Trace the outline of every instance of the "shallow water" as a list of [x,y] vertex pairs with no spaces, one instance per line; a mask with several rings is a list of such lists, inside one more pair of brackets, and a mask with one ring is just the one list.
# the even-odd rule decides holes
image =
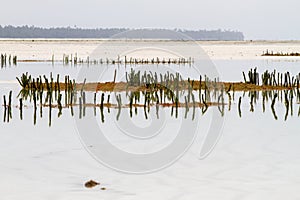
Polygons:
[[[275,104],[275,116],[271,108],[272,99],[266,101],[264,112],[261,92],[257,93],[258,98],[251,109],[251,99],[247,93],[236,92],[232,98],[230,112],[228,103],[225,105],[221,135],[213,151],[204,159],[200,159],[200,152],[211,124],[214,124],[214,110],[219,116],[223,116],[217,107],[210,107],[204,115],[200,108],[196,108],[196,113],[197,135],[188,151],[174,164],[162,170],[152,174],[134,175],[120,173],[97,162],[86,150],[87,146],[78,132],[77,120],[90,119],[94,118],[94,107],[86,107],[85,116],[79,119],[79,106],[74,106],[74,114],[72,118],[70,108],[62,109],[62,115],[58,118],[58,109],[52,109],[51,126],[49,126],[49,108],[44,107],[41,119],[38,106],[36,122],[34,126],[34,110],[32,102],[24,101],[23,120],[20,120],[19,102],[17,96],[20,88],[15,79],[28,70],[34,77],[43,74],[48,76],[52,71],[55,78],[58,73],[62,76],[68,75],[72,78],[76,78],[81,67],[97,71],[97,67],[106,67],[105,75],[100,78],[104,81],[112,81],[114,70],[119,68],[117,80],[124,80],[125,67],[119,66],[64,66],[60,64],[32,63],[19,63],[18,66],[7,67],[0,70],[0,104],[3,105],[3,95],[8,96],[9,91],[13,90],[13,100],[12,117],[8,123],[4,121],[4,107],[0,107],[0,144],[1,148],[0,183],[3,199],[43,199],[47,198],[56,199],[91,199],[95,198],[112,199],[197,199],[201,198],[210,199],[264,199],[268,198],[281,199],[288,196],[292,199],[300,198],[298,191],[300,172],[299,118],[298,114],[300,107],[295,97],[286,117],[286,106],[283,98],[282,102],[277,100]],[[185,118],[185,108],[179,108],[178,118],[171,116],[171,108],[159,108],[159,120],[154,105],[145,120],[144,108],[138,108],[136,116],[134,112],[131,119],[129,108],[122,108],[120,119],[117,121],[117,109],[111,109],[109,114],[106,107],[103,112],[105,120],[103,124],[100,109],[96,109],[96,123],[111,143],[127,152],[142,153],[149,153],[163,148],[173,141],[183,120],[192,120],[192,107]],[[280,72],[288,71],[293,75],[299,73],[298,62],[268,62],[259,60],[249,61],[237,61],[213,60],[222,80],[227,81],[242,81],[242,71],[247,71],[251,68],[257,67],[259,72],[275,69]],[[159,123],[163,118],[165,123],[159,135],[143,140],[137,140],[124,133],[123,122],[130,123],[137,129],[145,129],[155,123]],[[106,191],[102,191],[98,188],[88,190],[83,187],[84,182],[91,179],[99,180]],[[175,71],[181,71],[184,77],[194,72],[192,68],[175,66]],[[241,115],[238,111],[238,98],[242,96]],[[87,93],[87,101],[93,103],[93,93]],[[229,103],[227,94],[224,102]],[[198,79],[198,74],[190,76]],[[90,132],[88,126],[85,131]],[[101,99],[99,93],[97,100]],[[97,79],[87,81],[97,81]]]
[[[265,70],[274,71],[275,68],[277,72],[285,72],[289,71],[293,76],[299,73],[299,69],[300,61],[294,60],[212,60],[213,66],[209,63],[194,63],[195,66],[185,65],[150,65],[134,66],[135,69],[143,71],[155,68],[154,70],[161,71],[179,72],[184,77],[189,77],[198,80],[199,78],[199,73],[205,75],[204,71],[209,70],[202,64],[207,64],[207,68],[214,66],[221,80],[228,82],[235,81],[243,81],[242,71],[247,72],[252,68],[257,67],[259,73],[263,73]],[[108,65],[104,64],[100,65],[89,65],[85,64],[71,65],[64,65],[59,62],[53,64],[51,63],[20,63],[16,66],[8,66],[0,69],[0,83],[7,82],[16,82],[16,77],[20,77],[22,73],[29,72],[33,77],[37,77],[40,75],[44,75],[49,76],[52,71],[54,78],[58,73],[62,77],[68,75],[73,79],[80,77],[80,72],[96,72],[97,76],[87,80],[88,82],[101,81],[112,81],[113,79],[114,71],[117,70],[117,80],[124,80],[124,75],[126,71],[130,71],[131,66],[117,65]],[[195,72],[200,65],[200,69],[204,69],[203,72]],[[80,78],[78,82],[84,82]]]

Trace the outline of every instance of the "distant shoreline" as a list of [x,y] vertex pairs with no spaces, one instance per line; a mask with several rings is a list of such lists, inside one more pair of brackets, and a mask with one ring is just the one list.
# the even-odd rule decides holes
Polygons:
[[300,40],[245,40],[241,41],[231,40],[184,40],[162,39],[125,39],[97,38],[0,38],[1,43],[2,42],[9,42],[13,41],[20,42],[24,41],[25,42],[59,42],[63,41],[72,42],[100,42],[104,41],[113,42],[118,42],[122,41],[131,42],[181,42],[179,43],[186,42],[194,42],[203,43],[220,44],[224,43],[229,44],[261,44],[279,44],[296,43],[300,43]]

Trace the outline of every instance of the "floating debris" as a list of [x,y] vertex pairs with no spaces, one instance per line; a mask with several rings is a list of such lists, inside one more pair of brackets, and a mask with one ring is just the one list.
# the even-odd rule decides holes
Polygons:
[[91,181],[86,182],[85,185],[86,188],[92,188],[98,185],[99,185],[101,184],[93,180],[89,180]]

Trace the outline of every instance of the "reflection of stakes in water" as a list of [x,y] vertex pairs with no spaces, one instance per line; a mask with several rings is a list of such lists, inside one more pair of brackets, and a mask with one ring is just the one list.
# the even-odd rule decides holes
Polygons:
[[186,95],[185,98],[185,115],[184,117],[186,120],[187,116],[187,115],[189,111],[188,101]]
[[293,116],[293,93],[294,95],[293,90],[290,90],[290,97],[289,101],[290,99],[290,104],[291,116]]
[[159,102],[157,102],[156,105],[156,114],[158,120],[159,118]]
[[145,119],[148,119],[147,112],[147,94],[149,93],[144,93],[143,91],[144,97],[144,111]]
[[147,96],[146,94],[147,106],[147,110],[149,114],[150,111],[150,104],[151,100],[150,93],[148,92],[146,92]]
[[12,105],[11,107],[12,101],[12,91],[10,91],[9,94],[9,99],[8,110],[8,114],[9,118],[12,118]]
[[38,110],[34,109],[34,125],[36,125],[36,117],[37,119],[36,111]]
[[97,113],[96,112],[96,105],[97,93],[94,93],[94,115],[95,117]]
[[70,107],[71,116],[74,116],[74,112],[73,107],[71,104]]
[[138,102],[140,102],[140,92],[138,91],[139,92],[135,92],[134,96],[135,106],[135,115],[139,114],[138,113],[138,110],[136,105],[137,105]]
[[105,95],[106,94],[102,93],[101,98],[101,102],[100,106],[103,111],[104,105]]
[[102,92],[101,99],[100,109],[101,113],[101,120],[103,124],[104,122],[104,102],[105,94],[103,93]]
[[72,106],[73,104],[73,100],[75,103],[76,98],[75,94],[75,90],[74,89],[69,93],[71,93],[70,98],[69,106]]
[[39,94],[40,98],[39,96],[40,100],[39,98],[40,102],[40,118],[42,118],[43,114],[42,115],[43,110],[42,112],[43,102],[43,91],[40,91]]
[[228,107],[228,111],[231,111],[231,107],[232,99],[230,92],[227,93],[228,97],[228,102],[229,100]]
[[241,110],[241,105],[242,97],[239,97],[238,108],[238,110],[240,118],[242,117]]
[[34,90],[33,94],[34,108],[34,126],[36,123],[36,112],[37,108],[36,103],[36,93]]
[[19,99],[20,105],[19,109],[20,111],[20,118],[22,121],[23,117],[23,104],[22,100],[23,102],[22,98]]
[[278,96],[278,95],[276,92],[273,98],[271,106],[272,112],[276,121],[278,118],[276,114],[274,106],[275,104],[276,99]]
[[[225,108],[224,104],[225,105],[224,101],[223,92],[219,95],[218,100],[218,109],[221,114],[222,118],[224,115],[224,106]],[[221,102],[220,104],[220,100],[221,98]],[[221,104],[221,109],[220,107]]]
[[173,117],[174,107],[173,105],[171,108],[171,117]]
[[79,119],[83,118],[82,117],[82,97],[79,97]]
[[105,120],[104,115],[104,111],[103,107],[100,106],[100,110],[101,118],[102,123],[104,123]]
[[121,102],[121,95],[120,94],[116,96],[116,98],[118,105],[118,112],[116,118],[118,121],[121,113],[122,100]]
[[82,94],[83,110],[83,117],[85,117],[86,111],[86,95],[84,91]]
[[208,106],[204,98],[204,95],[202,95],[202,101],[204,105],[204,107],[202,107],[202,114],[204,115],[207,110],[208,110]]
[[[192,92],[190,93],[191,97],[191,101],[192,102],[188,103],[188,97],[186,94],[184,97],[185,102],[181,103],[179,101],[177,107],[185,107],[185,113],[184,117],[188,119],[188,112],[190,107],[193,107],[193,115],[192,119],[194,119],[195,113],[195,107],[198,106],[202,108],[203,112],[205,112],[205,104],[207,104],[207,107],[216,105],[223,117],[225,113],[224,108],[225,107],[224,94],[225,91],[221,89],[218,93],[217,103],[210,102],[206,102],[203,98],[203,104],[194,101],[195,96]],[[166,103],[160,103],[158,94],[156,94],[154,89],[154,91],[146,91],[142,93],[145,97],[145,102],[144,107],[145,111],[145,118],[148,119],[148,107],[154,108],[155,105],[157,118],[159,118],[159,106],[166,107],[171,107],[171,116],[173,116],[174,108],[176,106],[176,97],[173,98],[175,99],[173,102],[170,98],[168,92],[166,94],[168,98],[166,98]],[[87,107],[94,107],[100,106],[101,121],[104,122],[104,107],[110,108],[112,104],[109,104],[109,98],[107,98],[107,104],[104,103],[105,92],[101,93],[101,100],[99,105],[95,104],[90,104],[86,102],[85,105]],[[129,104],[122,105],[120,109],[126,108],[141,107],[143,106],[132,102],[137,102],[138,98],[137,96],[141,92],[130,92],[129,99]],[[292,95],[290,90],[286,90],[285,93],[288,95],[284,95],[285,100],[284,104],[288,103],[288,112],[290,108],[291,110],[291,105],[293,101]],[[272,100],[278,98],[279,100],[279,90],[276,94],[274,91],[270,91],[266,92],[262,92],[263,97],[265,95],[265,99],[269,98]],[[37,109],[35,101],[41,101],[41,97],[37,94],[41,94],[36,92],[35,94],[31,92],[31,96],[33,100],[34,108],[34,113]],[[68,106],[64,107],[60,106],[60,103],[62,94],[58,94],[57,105],[51,105],[51,108],[58,108],[59,110],[64,108],[68,108]],[[259,98],[259,93],[249,92],[249,97],[252,98],[253,103],[251,104],[256,104],[255,99]],[[48,96],[48,101],[53,102],[53,100],[50,100],[50,96],[52,99],[51,92]],[[277,116],[273,109],[272,110],[275,119],[277,119]],[[119,108],[118,104],[116,105],[112,105],[112,107]],[[6,116],[9,112],[5,112]],[[116,97],[119,98],[120,94]],[[271,106],[272,109],[275,106]],[[7,117],[4,119],[7,120]],[[81,101],[82,103],[82,96]],[[35,119],[34,122],[35,125]]]
[[[192,120],[194,120],[195,116],[195,109],[196,107],[195,102],[195,98],[193,93],[191,94],[192,96],[193,110],[192,116]],[[172,106],[172,108],[173,108],[173,107]]]
[[4,107],[4,117],[3,118],[5,123],[6,119],[7,108],[6,101],[6,97],[7,96],[3,95]]
[[147,120],[148,119],[146,106],[144,106],[144,111],[145,119]]
[[253,92],[249,92],[251,100],[250,103],[250,112],[254,112],[254,105],[253,104],[254,96]]
[[267,96],[267,92],[263,91],[262,92],[262,99],[263,97],[262,102],[263,114],[265,111],[265,103]]
[[130,117],[132,117],[132,111],[133,99],[133,95],[132,91],[129,95],[129,105]]
[[107,101],[107,105],[108,113],[110,113],[110,105],[111,107],[110,100],[110,95],[108,95]]
[[288,92],[286,91],[284,91],[285,103],[286,108],[285,121],[287,120],[289,111],[289,105]]
[[175,112],[175,118],[178,118],[178,105],[179,101],[178,103],[178,97],[176,97],[175,100],[175,109],[176,107]]
[[76,97],[75,87],[76,87],[74,82],[74,87],[72,91],[71,92],[70,105],[69,104],[71,115],[72,116],[74,116],[73,104],[73,100],[75,103],[77,96]]
[[58,95],[58,99],[57,102],[59,111],[58,115],[58,119],[62,114],[62,103],[61,105],[62,94],[59,93]]

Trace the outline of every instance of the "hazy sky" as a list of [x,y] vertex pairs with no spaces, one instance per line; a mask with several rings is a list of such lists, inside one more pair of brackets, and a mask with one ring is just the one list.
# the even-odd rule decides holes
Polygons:
[[300,0],[294,0],[208,0],[204,1],[200,0],[186,0],[182,1],[170,0],[109,0],[105,1],[101,0],[23,0],[6,0],[1,2],[0,25],[32,25],[45,27],[68,26],[86,27],[91,28],[99,27],[152,28],[178,28],[198,30],[199,29],[229,29],[242,31],[247,39],[296,39],[300,40]]

